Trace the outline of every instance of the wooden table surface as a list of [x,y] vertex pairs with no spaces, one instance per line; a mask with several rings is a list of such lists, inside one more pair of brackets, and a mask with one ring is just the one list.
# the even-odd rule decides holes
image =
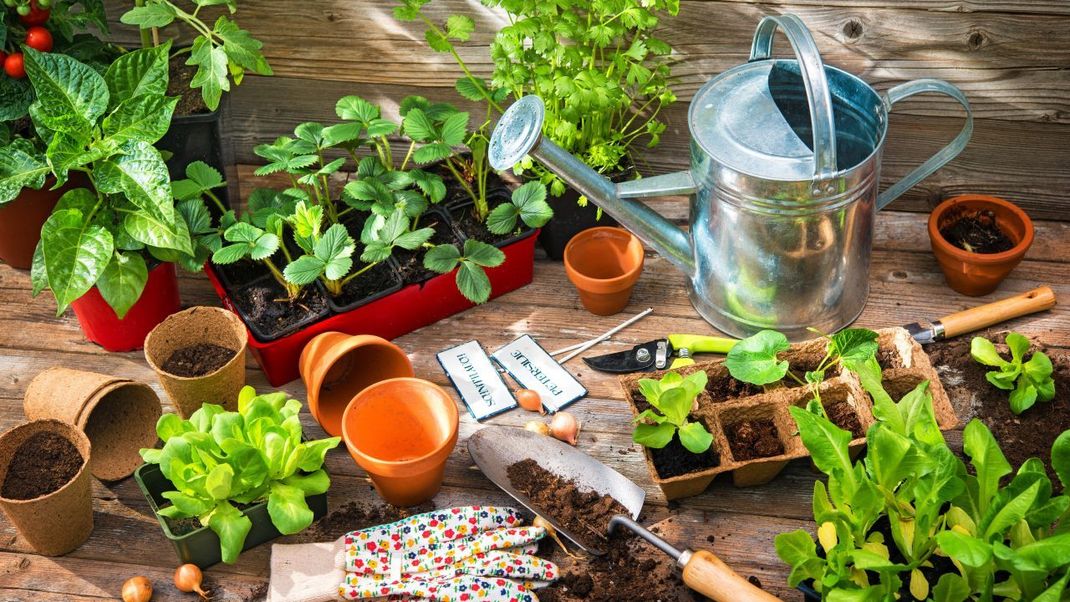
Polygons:
[[[647,523],[675,517],[667,532],[676,546],[709,547],[744,576],[756,576],[767,589],[789,600],[801,597],[786,585],[787,570],[773,552],[774,535],[801,527],[812,530],[810,499],[815,476],[805,460],[794,462],[771,484],[738,490],[723,476],[702,495],[669,504],[650,480],[639,448],[630,441],[630,414],[613,376],[592,372],[577,358],[566,366],[589,388],[591,395],[570,407],[583,423],[579,447],[635,481],[647,491]],[[441,349],[476,338],[490,351],[522,334],[532,334],[549,350],[592,338],[648,306],[656,312],[589,353],[603,354],[673,332],[714,333],[688,304],[683,278],[662,258],[650,254],[629,308],[616,317],[594,317],[582,309],[560,263],[537,259],[534,284],[489,303],[395,340],[415,363],[417,375],[449,387],[434,357]],[[114,484],[94,483],[95,531],[84,545],[62,558],[47,558],[33,554],[5,518],[0,517],[0,596],[5,602],[116,599],[125,578],[141,574],[157,582],[156,601],[192,600],[169,585],[176,558],[132,478]],[[869,303],[857,325],[876,328],[935,317],[1048,283],[1060,298],[1070,299],[1070,223],[1038,222],[1036,242],[1028,256],[996,294],[978,300],[949,291],[929,249],[924,213],[883,212],[878,218]],[[22,397],[27,384],[40,371],[56,365],[115,374],[149,383],[160,393],[167,411],[172,409],[140,352],[110,354],[84,340],[72,312],[56,318],[52,297],[31,298],[28,274],[0,265],[0,431],[23,422]],[[440,507],[464,503],[507,503],[507,498],[474,467],[463,442],[482,425],[463,412],[458,446],[448,461],[443,491],[434,501]],[[237,564],[213,566],[208,572],[218,584],[215,601],[246,600],[268,580],[270,545],[263,545],[242,554]],[[332,508],[352,499],[370,505],[380,503],[365,475],[342,448],[330,452],[327,463],[334,483],[328,495]],[[1023,333],[1040,335],[1048,345],[1070,346],[1070,312],[1064,304],[1049,312],[1008,324]],[[181,276],[182,305],[219,305],[204,275]],[[533,415],[517,409],[483,423],[519,428]],[[250,358],[247,381],[262,391],[269,388],[263,375]],[[672,203],[657,208],[678,220],[687,205]],[[296,380],[283,388],[294,397],[305,400],[304,384]],[[319,437],[323,432],[306,411],[302,418],[308,434]]]

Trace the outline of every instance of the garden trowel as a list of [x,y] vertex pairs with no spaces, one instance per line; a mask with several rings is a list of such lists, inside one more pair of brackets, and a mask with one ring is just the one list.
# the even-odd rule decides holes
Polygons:
[[753,585],[708,551],[679,550],[635,522],[638,518],[645,499],[645,492],[632,481],[592,457],[561,441],[530,431],[504,427],[487,427],[475,433],[468,439],[468,450],[474,461],[488,478],[532,512],[544,518],[561,534],[583,550],[596,555],[605,553],[604,549],[593,549],[560,525],[545,509],[537,507],[532,500],[514,488],[507,474],[508,466],[531,458],[548,471],[573,482],[582,490],[593,490],[599,494],[611,496],[629,512],[631,516],[617,515],[611,521],[607,530],[628,529],[673,558],[682,570],[684,583],[696,591],[719,602],[749,601],[771,602],[779,599]]

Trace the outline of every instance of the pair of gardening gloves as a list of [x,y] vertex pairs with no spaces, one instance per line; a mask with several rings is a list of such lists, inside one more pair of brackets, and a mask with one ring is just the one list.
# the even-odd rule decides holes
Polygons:
[[327,602],[341,599],[458,602],[538,602],[533,590],[557,579],[557,565],[534,556],[538,541],[547,534],[542,527],[524,527],[522,518],[514,509],[485,506],[468,506],[435,511],[414,516],[389,524],[349,533],[333,542],[295,545],[277,544],[272,546],[271,569],[268,602]]

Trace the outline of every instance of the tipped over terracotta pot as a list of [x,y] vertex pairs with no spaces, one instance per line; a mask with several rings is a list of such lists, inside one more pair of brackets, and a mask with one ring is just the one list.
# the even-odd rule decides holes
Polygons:
[[581,232],[571,239],[564,251],[564,262],[568,278],[577,289],[582,303],[587,310],[596,315],[611,315],[622,311],[629,303],[632,291],[641,274],[644,261],[644,251],[641,242],[627,230],[611,227],[596,227]]
[[[1021,261],[1034,240],[1034,229],[1030,218],[1015,204],[997,197],[982,195],[961,195],[945,200],[932,211],[928,223],[928,228],[932,249],[950,287],[959,293],[971,296],[981,296],[992,292]],[[990,253],[974,252],[958,247],[946,238],[941,231],[953,225],[959,220],[971,216],[977,216],[987,223],[991,223],[1009,239],[1011,247],[1005,251]]]
[[342,436],[342,419],[347,406],[363,390],[373,384],[389,379],[401,377],[413,377],[415,373],[411,363],[403,350],[389,341],[373,335],[349,335],[338,332],[327,332],[314,337],[302,350],[299,367],[302,378],[305,383],[309,410],[326,432],[332,436]]
[[82,431],[70,424],[56,420],[37,420],[16,427],[0,435],[0,507],[21,536],[37,553],[48,556],[58,556],[74,550],[88,539],[93,529],[93,518],[90,470],[86,470],[91,454],[91,443]]
[[430,500],[440,490],[446,461],[455,446],[458,435],[459,416],[455,402],[441,387],[419,378],[396,378],[374,384],[363,390],[346,408],[342,424],[343,438],[351,455],[361,468],[368,472],[377,491],[388,502],[396,506],[411,506]]
[[142,462],[139,452],[141,448],[154,446],[157,441],[156,424],[162,413],[160,401],[153,389],[145,384],[113,376],[58,367],[43,370],[35,377],[26,390],[23,405],[25,416],[31,420],[55,419],[74,426],[85,432],[93,446],[94,452],[90,467],[93,475],[104,481],[114,481],[130,476]]
[[[231,311],[216,307],[193,307],[168,317],[151,331],[145,339],[144,352],[146,360],[156,373],[161,384],[183,418],[187,418],[205,403],[223,405],[228,411],[237,411],[238,394],[245,384],[245,357],[249,336],[241,319]],[[207,357],[209,349],[198,346],[207,346],[219,353],[220,348],[234,352],[233,356],[220,366],[202,374],[174,373],[165,368],[175,352],[186,352],[189,356],[191,350],[202,349],[202,356]],[[183,369],[192,367],[183,364]]]

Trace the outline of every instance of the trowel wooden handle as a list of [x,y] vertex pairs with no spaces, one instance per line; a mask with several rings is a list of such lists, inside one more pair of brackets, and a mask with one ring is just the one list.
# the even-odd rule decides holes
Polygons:
[[1044,286],[1005,299],[952,314],[938,320],[943,324],[946,338],[952,337],[976,331],[1013,318],[1049,309],[1056,304],[1055,295],[1051,288]]
[[708,551],[699,550],[693,552],[691,557],[683,568],[683,580],[688,587],[718,602],[780,602],[778,598],[755,586],[734,571],[716,556]]

